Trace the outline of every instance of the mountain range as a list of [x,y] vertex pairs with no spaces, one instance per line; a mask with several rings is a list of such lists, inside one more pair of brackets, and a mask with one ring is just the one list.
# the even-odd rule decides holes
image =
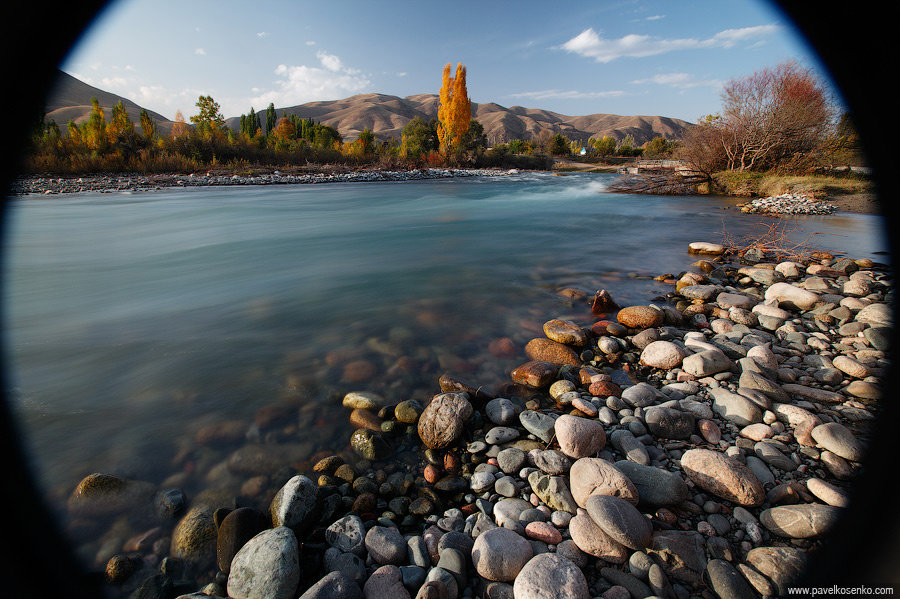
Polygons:
[[[692,124],[684,120],[661,116],[624,116],[600,113],[581,116],[570,116],[547,110],[517,106],[505,107],[495,103],[472,103],[472,116],[482,124],[490,145],[517,139],[531,139],[542,135],[561,133],[570,139],[584,142],[593,137],[608,135],[620,140],[631,134],[638,146],[659,135],[668,139],[681,139]],[[276,109],[279,118],[287,114],[296,114],[336,128],[346,140],[354,140],[364,128],[370,129],[379,140],[399,139],[404,125],[417,116],[427,121],[437,117],[439,98],[437,94],[420,94],[403,97],[368,92],[339,100],[320,101]],[[141,107],[132,100],[95,88],[61,71],[57,83],[46,99],[45,110],[47,120],[53,119],[63,131],[70,119],[79,124],[88,119],[91,109],[91,99],[96,97],[110,119],[112,105],[122,101],[131,119],[138,124]],[[162,133],[170,132],[174,123],[160,114],[147,110]],[[226,118],[226,126],[239,131],[240,117]]]

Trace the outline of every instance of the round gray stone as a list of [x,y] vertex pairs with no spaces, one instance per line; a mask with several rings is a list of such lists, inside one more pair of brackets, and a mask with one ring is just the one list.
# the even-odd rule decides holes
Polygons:
[[649,545],[652,534],[652,525],[649,519],[645,518],[630,502],[618,497],[606,495],[593,495],[586,500],[586,508],[590,517],[602,530],[619,543],[631,549],[642,550]]

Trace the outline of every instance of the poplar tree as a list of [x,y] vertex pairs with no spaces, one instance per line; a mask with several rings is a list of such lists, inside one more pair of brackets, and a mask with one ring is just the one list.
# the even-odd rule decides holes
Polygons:
[[266,110],[266,135],[268,136],[273,131],[276,126],[277,122],[277,118],[274,103],[270,103]]
[[187,127],[181,110],[177,110],[171,134],[173,139],[183,134],[187,131]]
[[451,66],[449,62],[443,69],[440,93],[440,103],[438,113],[438,126],[437,130],[440,143],[440,151],[445,156],[450,156],[458,150],[461,141],[468,129],[471,118],[471,104],[467,96],[466,81],[466,67],[458,62],[455,77],[450,76]]
[[121,137],[134,132],[134,125],[129,116],[123,102],[120,101],[113,106],[111,122],[107,128],[107,138],[112,143],[117,142]]
[[143,135],[146,140],[151,141],[157,136],[157,129],[156,125],[152,120],[147,110],[145,108],[141,110],[140,117],[140,124]]
[[103,110],[99,105],[97,98],[92,98],[92,110],[88,121],[85,125],[85,132],[84,139],[88,147],[95,150],[100,149],[106,137],[106,122]]

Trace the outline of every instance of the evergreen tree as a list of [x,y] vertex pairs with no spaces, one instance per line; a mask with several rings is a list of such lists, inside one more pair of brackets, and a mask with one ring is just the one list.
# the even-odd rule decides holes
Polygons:
[[274,103],[270,103],[266,110],[266,128],[265,132],[268,137],[276,126],[277,122],[277,118]]

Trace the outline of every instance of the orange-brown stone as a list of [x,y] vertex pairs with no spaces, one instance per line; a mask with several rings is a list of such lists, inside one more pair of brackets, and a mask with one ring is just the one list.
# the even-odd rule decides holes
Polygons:
[[588,337],[581,327],[572,322],[559,319],[554,319],[544,323],[543,328],[544,333],[549,339],[567,345],[582,346],[588,343]]
[[618,312],[617,317],[618,322],[624,326],[635,329],[645,329],[662,325],[664,318],[663,312],[649,306],[631,306],[622,309]]
[[511,378],[515,383],[532,388],[540,388],[548,386],[554,381],[558,371],[558,367],[551,363],[543,361],[530,361],[514,369],[511,373]]
[[349,420],[356,428],[363,428],[379,432],[381,432],[381,426],[382,420],[377,415],[370,411],[362,408],[359,408],[352,410]]
[[564,365],[581,366],[581,361],[578,355],[575,351],[563,344],[546,338],[536,338],[528,342],[525,347],[525,353],[532,360],[548,362],[559,365]]
[[374,377],[377,372],[376,366],[367,360],[356,360],[346,364],[343,371],[343,379],[353,383],[364,382]]
[[590,384],[589,389],[589,393],[593,396],[603,398],[610,397],[608,396],[620,397],[622,392],[621,387],[612,381],[595,381]]
[[517,352],[517,347],[513,340],[508,337],[502,337],[491,341],[488,348],[490,353],[495,357],[503,359],[509,359],[514,358]]
[[597,315],[603,314],[615,311],[620,308],[605,289],[601,289],[596,292],[592,302],[592,314]]

